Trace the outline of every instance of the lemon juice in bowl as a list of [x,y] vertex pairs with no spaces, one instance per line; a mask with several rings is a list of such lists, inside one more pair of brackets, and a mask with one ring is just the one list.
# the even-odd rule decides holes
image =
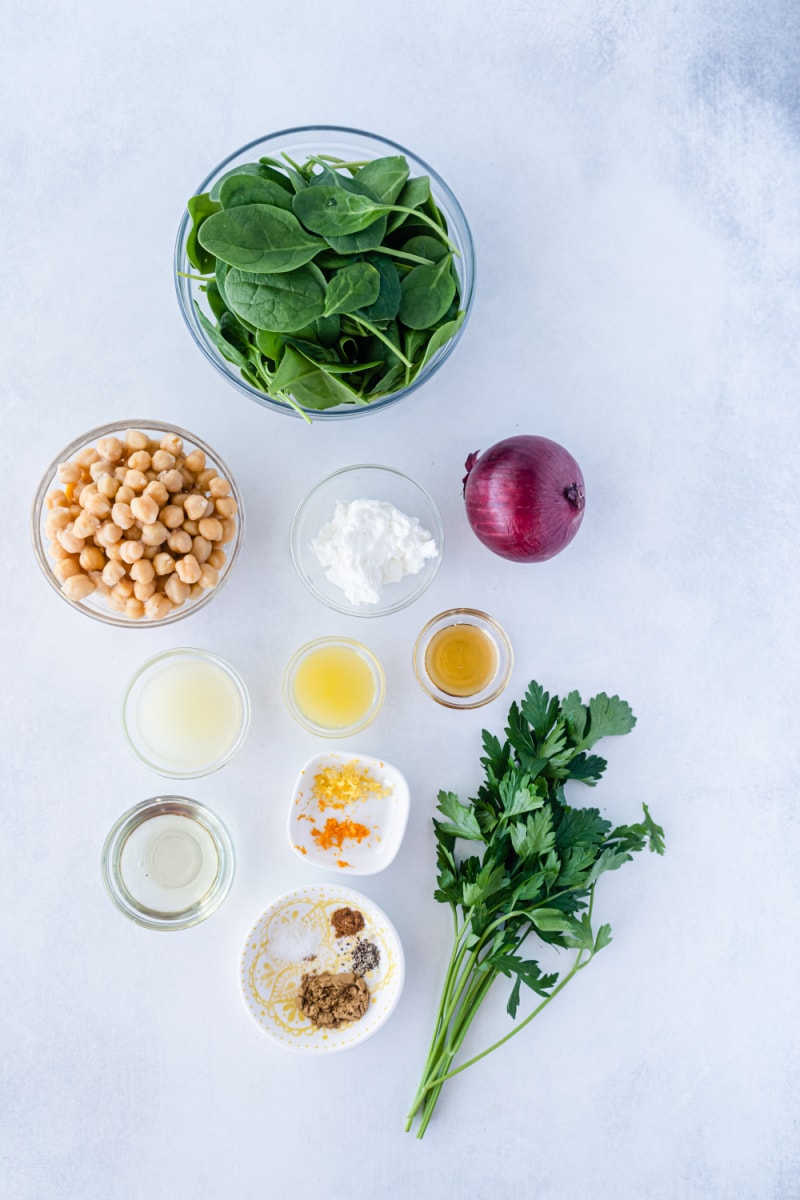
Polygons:
[[287,666],[284,678],[284,697],[290,712],[306,728],[322,736],[341,736],[361,730],[374,719],[382,706],[385,686],[383,671],[377,659],[366,647],[353,639],[329,637],[317,639],[300,648]]

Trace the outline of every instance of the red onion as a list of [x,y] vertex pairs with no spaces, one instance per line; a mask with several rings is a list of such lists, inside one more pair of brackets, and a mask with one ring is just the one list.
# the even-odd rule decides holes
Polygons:
[[578,464],[562,446],[544,437],[521,435],[500,441],[482,454],[475,452],[467,458],[464,494],[469,522],[478,539],[497,555],[518,562],[538,562],[547,560],[565,548],[576,534],[582,521],[585,504],[584,481]]

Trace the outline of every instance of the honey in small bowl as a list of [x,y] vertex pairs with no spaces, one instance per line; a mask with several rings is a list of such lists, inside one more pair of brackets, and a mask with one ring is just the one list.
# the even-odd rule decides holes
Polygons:
[[444,706],[454,708],[473,708],[482,706],[500,695],[508,681],[513,663],[513,654],[508,638],[498,623],[486,614],[474,609],[453,609],[436,615],[421,631],[414,649],[414,669],[419,682],[428,695]]

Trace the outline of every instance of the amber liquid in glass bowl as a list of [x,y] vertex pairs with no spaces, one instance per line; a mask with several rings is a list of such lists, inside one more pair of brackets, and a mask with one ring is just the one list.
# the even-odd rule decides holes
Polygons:
[[473,624],[457,622],[437,631],[432,637],[425,651],[425,668],[432,682],[443,692],[450,696],[469,697],[478,694],[491,683],[497,671],[498,657],[496,644],[489,634]]

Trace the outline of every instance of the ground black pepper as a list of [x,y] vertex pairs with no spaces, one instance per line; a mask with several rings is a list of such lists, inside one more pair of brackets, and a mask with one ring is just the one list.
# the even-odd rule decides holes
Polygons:
[[359,975],[363,975],[368,971],[372,970],[378,966],[380,961],[380,952],[378,946],[372,942],[359,940],[353,951],[352,958],[353,971]]

